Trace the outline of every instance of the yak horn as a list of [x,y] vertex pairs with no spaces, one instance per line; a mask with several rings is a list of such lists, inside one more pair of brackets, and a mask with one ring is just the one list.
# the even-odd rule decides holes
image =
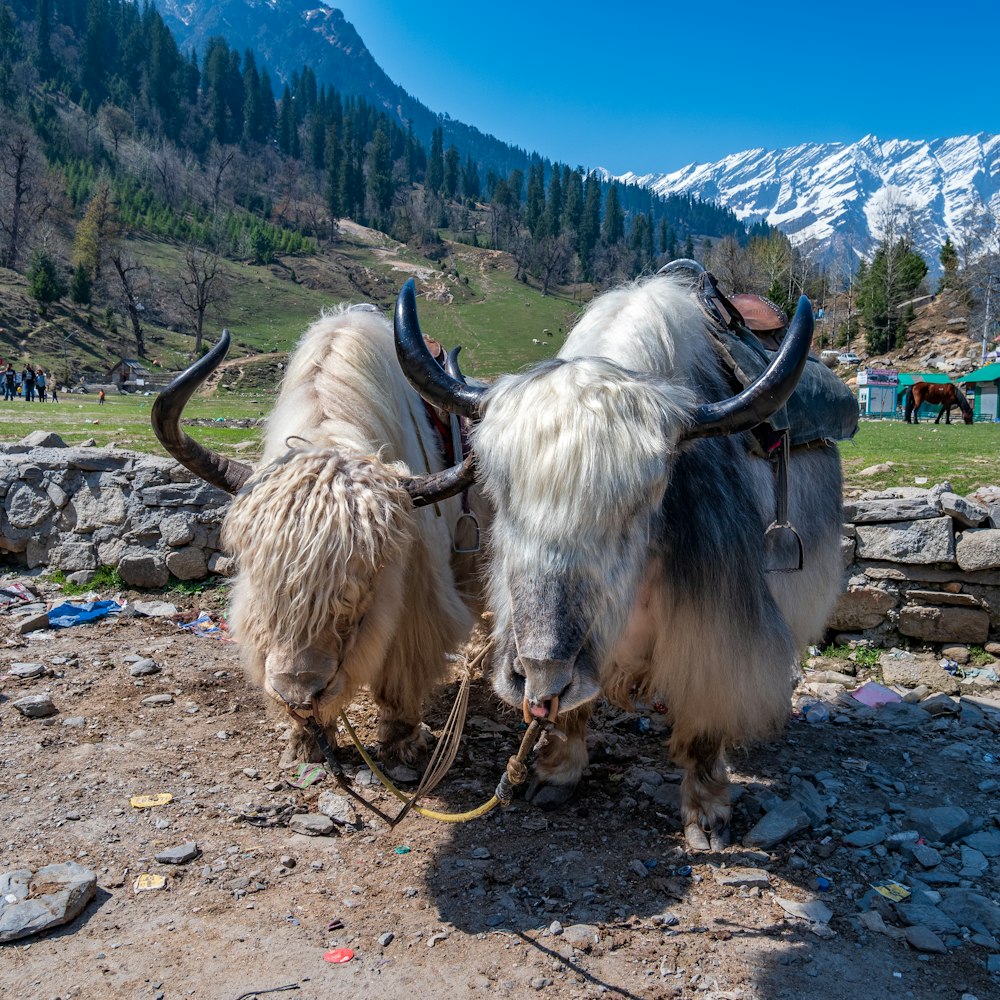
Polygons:
[[760,377],[735,396],[719,402],[700,404],[693,416],[693,426],[684,434],[685,439],[741,433],[765,421],[787,401],[796,387],[807,360],[813,334],[813,315],[809,300],[802,295],[790,326],[776,355]]
[[222,336],[216,345],[201,358],[174,379],[155,399],[151,412],[151,423],[156,436],[168,452],[180,463],[203,480],[231,494],[239,492],[253,471],[251,466],[220,455],[203,446],[180,429],[180,418],[184,407],[194,393],[217,367],[227,353],[230,343],[229,330],[223,330]]
[[474,457],[471,453],[461,463],[439,472],[424,476],[401,478],[400,485],[409,493],[414,507],[419,508],[431,505],[460,493],[472,486],[475,480],[475,464]]
[[398,296],[394,319],[396,351],[401,368],[413,388],[430,404],[473,420],[478,419],[483,388],[465,384],[443,370],[434,360],[425,346],[417,316],[415,286],[412,278],[407,280]]

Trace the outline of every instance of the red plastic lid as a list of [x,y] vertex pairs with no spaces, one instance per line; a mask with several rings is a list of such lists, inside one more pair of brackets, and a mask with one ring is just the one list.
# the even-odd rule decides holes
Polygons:
[[352,949],[346,948],[337,948],[327,952],[323,955],[323,959],[327,962],[334,964],[344,964],[351,961],[354,957],[354,953]]

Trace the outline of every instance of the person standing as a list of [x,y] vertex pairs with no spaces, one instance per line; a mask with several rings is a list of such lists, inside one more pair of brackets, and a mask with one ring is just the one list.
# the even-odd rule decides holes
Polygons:
[[37,368],[35,383],[38,394],[39,401],[43,403],[46,401],[47,378],[42,368]]
[[98,400],[100,405],[105,405],[106,395],[105,390],[102,388],[99,392]]
[[14,400],[16,396],[16,384],[17,376],[13,365],[9,363],[4,374],[3,380],[4,400]]
[[30,365],[26,365],[22,372],[22,389],[24,400],[28,402],[32,401],[34,396],[35,377]]

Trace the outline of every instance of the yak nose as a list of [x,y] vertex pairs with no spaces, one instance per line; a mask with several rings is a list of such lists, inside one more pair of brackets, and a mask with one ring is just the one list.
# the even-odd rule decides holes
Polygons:
[[276,696],[292,711],[301,717],[310,717],[313,713],[314,701],[326,688],[326,679],[314,674],[295,672],[293,673],[281,673],[273,675],[268,679],[268,685]]
[[525,696],[531,704],[540,705],[559,695],[571,684],[574,674],[574,660],[538,659],[520,656],[519,660],[525,676]]

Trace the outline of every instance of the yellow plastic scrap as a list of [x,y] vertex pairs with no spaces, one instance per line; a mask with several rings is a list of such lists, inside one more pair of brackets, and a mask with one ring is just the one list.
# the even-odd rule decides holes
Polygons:
[[887,880],[882,882],[872,883],[872,886],[879,894],[893,902],[898,903],[903,901],[910,897],[911,891],[905,886],[895,881]]
[[165,888],[166,884],[166,877],[147,873],[143,873],[136,878],[133,884],[133,889],[136,894],[146,891],[153,891]]
[[151,808],[167,804],[171,802],[173,798],[172,794],[168,793],[160,793],[151,795],[139,795],[131,797],[130,804],[134,809],[144,809]]

